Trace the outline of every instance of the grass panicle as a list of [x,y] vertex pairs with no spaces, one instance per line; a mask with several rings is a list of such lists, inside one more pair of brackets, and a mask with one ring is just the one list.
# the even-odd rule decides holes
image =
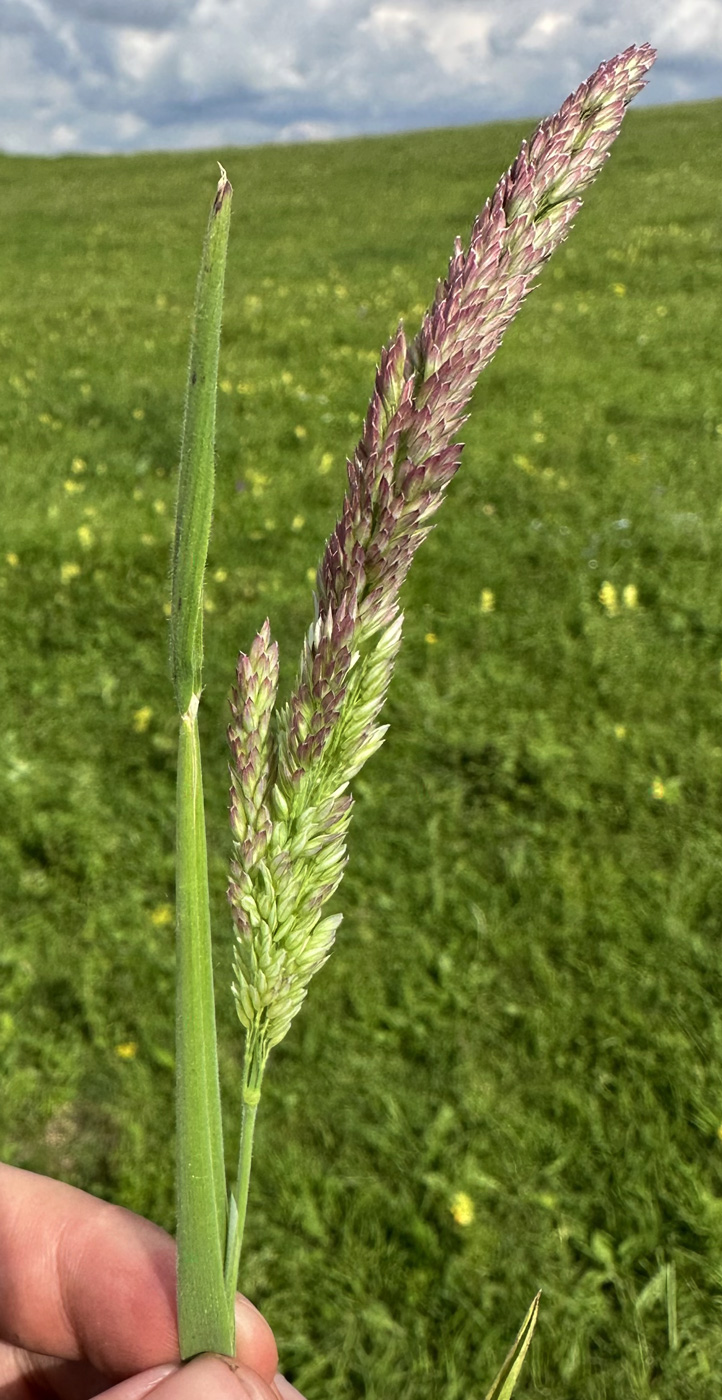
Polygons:
[[347,784],[383,741],[385,729],[376,725],[401,641],[400,586],[460,463],[461,445],[453,441],[479,374],[491,358],[542,265],[566,236],[582,194],[600,170],[619,131],[626,106],[639,90],[656,54],[646,43],[604,63],[524,145],[475,223],[466,255],[458,238],[448,272],[414,342],[408,346],[402,326],[383,352],[361,440],[348,467],[348,489],[340,521],[328,542],[317,575],[315,618],[304,643],[296,687],[281,714],[272,714],[278,661],[268,622],[239,662],[228,737],[232,755],[231,823],[235,842],[229,892],[237,936],[235,996],[242,1023],[264,1054],[282,1038],[301,1004],[310,978],[327,958],[341,916],[321,920],[320,911],[341,880],[352,801]]
[[457,238],[449,269],[415,340],[408,346],[402,325],[382,354],[360,444],[348,466],[348,488],[340,521],[328,542],[316,577],[315,616],[304,643],[297,681],[286,707],[273,712],[278,661],[267,620],[247,656],[241,653],[228,734],[232,758],[231,821],[235,845],[228,892],[236,931],[234,996],[247,1039],[245,1091],[253,1083],[254,1110],[267,1054],[286,1034],[305,997],[310,979],[328,958],[342,915],[322,916],[323,907],[339,885],[346,859],[346,837],[353,807],[348,783],[384,740],[385,728],[377,724],[401,641],[400,587],[460,462],[461,446],[455,440],[477,379],[543,265],[566,236],[581,197],[606,160],[628,104],[641,87],[656,54],[646,43],[603,64],[524,145],[474,224],[467,253]]

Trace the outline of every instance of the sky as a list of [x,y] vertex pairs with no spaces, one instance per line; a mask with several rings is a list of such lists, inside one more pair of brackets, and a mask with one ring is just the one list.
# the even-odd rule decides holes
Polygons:
[[207,148],[327,139],[547,115],[602,61],[631,44],[649,40],[660,52],[648,86],[636,103],[670,104],[722,96],[722,0],[0,0],[0,150],[10,153],[52,154]]

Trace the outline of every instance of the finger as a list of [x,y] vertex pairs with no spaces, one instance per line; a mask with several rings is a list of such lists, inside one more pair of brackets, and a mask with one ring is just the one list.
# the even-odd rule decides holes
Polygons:
[[279,1393],[251,1369],[231,1359],[214,1356],[202,1356],[169,1374],[161,1375],[162,1368],[133,1378],[105,1392],[98,1400],[143,1400],[152,1395],[152,1400],[214,1400],[279,1400]]
[[176,1374],[180,1368],[178,1362],[150,1369],[137,1376],[124,1380],[117,1385],[97,1396],[97,1400],[145,1400],[151,1396],[156,1400],[160,1400],[159,1389],[161,1382]]
[[[0,1164],[0,1338],[16,1346],[59,1358],[85,1360],[106,1376],[119,1379],[179,1358],[175,1293],[175,1245],[163,1230],[140,1217],[59,1182]],[[277,1350],[271,1329],[252,1304],[238,1296],[236,1308],[237,1358],[271,1381],[277,1366]]]
[[284,1377],[278,1372],[274,1379],[274,1386],[282,1400],[304,1400],[299,1391]]
[[[58,1400],[89,1400],[93,1397],[105,1397],[108,1380],[91,1367],[81,1362],[58,1360],[54,1358],[4,1346],[0,1350],[0,1397],[4,1400],[29,1400],[33,1397],[54,1397]],[[174,1362],[147,1370],[113,1388],[111,1394],[122,1393],[122,1400],[141,1400],[150,1395],[162,1379],[178,1371],[180,1363]]]

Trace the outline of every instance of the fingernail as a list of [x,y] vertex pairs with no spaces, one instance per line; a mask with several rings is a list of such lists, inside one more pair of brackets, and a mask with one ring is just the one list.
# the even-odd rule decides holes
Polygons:
[[279,1372],[274,1378],[274,1387],[282,1400],[304,1400],[304,1398],[298,1390],[284,1377]]

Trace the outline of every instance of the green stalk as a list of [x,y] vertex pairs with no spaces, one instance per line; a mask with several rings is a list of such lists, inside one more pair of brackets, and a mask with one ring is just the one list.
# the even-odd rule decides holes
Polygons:
[[267,1056],[256,1038],[248,1035],[245,1048],[242,1092],[242,1112],[238,1167],[235,1185],[230,1195],[225,1266],[225,1281],[228,1303],[232,1305],[237,1285],[249,1190],[256,1115],[261,1094],[261,1084]]
[[205,1351],[235,1354],[234,1316],[224,1287],[223,1246],[226,1229],[226,1194],[216,1036],[206,846],[198,715],[202,683],[202,639],[203,587],[213,505],[216,390],[224,277],[232,192],[223,168],[210,215],[196,291],[182,439],[171,582],[171,669],[180,719],[177,789],[176,906],[177,953],[176,1068],[178,1319],[181,1356],[185,1359]]

